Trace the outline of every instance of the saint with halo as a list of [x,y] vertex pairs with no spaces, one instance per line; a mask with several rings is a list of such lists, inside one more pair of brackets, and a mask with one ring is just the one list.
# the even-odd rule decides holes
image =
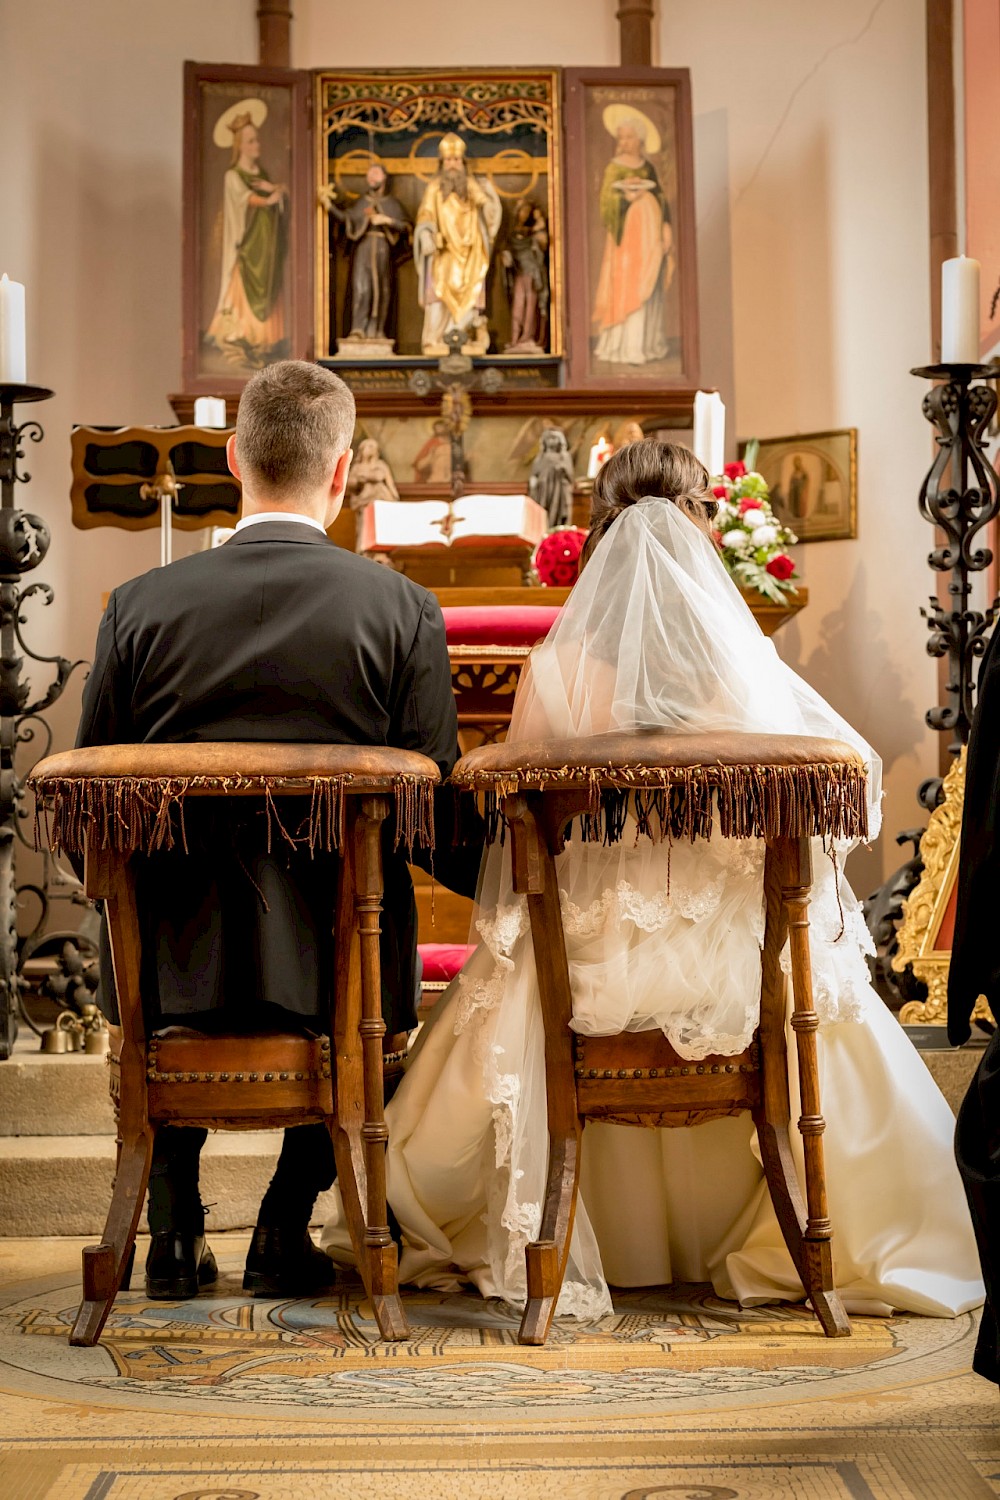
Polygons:
[[651,158],[661,151],[660,133],[650,119],[631,104],[608,104],[603,113],[603,124],[615,140],[615,154],[605,168],[600,194],[600,216],[607,233],[592,317],[597,329],[596,359],[618,364],[641,365],[665,358],[669,351],[665,327],[665,294],[674,270],[673,233],[669,207]]
[[446,334],[457,328],[466,333],[465,344],[479,354],[487,351],[490,336],[485,317],[487,275],[502,213],[499,196],[490,179],[471,174],[466,167],[466,143],[454,132],[444,134],[438,146],[439,168],[427,184],[415,223],[414,246],[419,301],[424,310],[422,353],[437,357],[447,355]]
[[258,367],[282,355],[286,336],[283,289],[284,270],[288,244],[288,187],[272,181],[261,161],[260,128],[269,113],[265,101],[249,97],[229,107],[217,120],[212,136],[215,145],[230,149],[230,162],[224,178],[222,217],[222,255],[219,299],[206,336],[235,361]]

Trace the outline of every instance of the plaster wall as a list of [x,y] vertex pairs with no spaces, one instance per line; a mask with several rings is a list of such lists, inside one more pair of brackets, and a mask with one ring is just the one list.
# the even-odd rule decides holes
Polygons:
[[[852,425],[859,427],[861,533],[857,541],[804,547],[799,557],[812,598],[808,611],[777,639],[783,654],[880,748],[887,762],[887,831],[919,822],[913,788],[936,767],[936,740],[921,722],[936,686],[916,609],[929,590],[927,530],[916,516],[915,496],[931,450],[917,383],[905,372],[927,356],[929,340],[923,7],[910,0],[843,0],[837,8],[784,0],[669,0],[658,23],[658,62],[691,66],[693,76],[703,381],[722,390],[731,414],[730,440]],[[170,423],[167,393],[180,388],[180,271],[182,60],[253,63],[257,56],[254,0],[87,0],[0,0],[0,53],[6,62],[0,117],[5,166],[0,268],[28,285],[29,378],[58,392],[39,412],[47,435],[27,466],[34,476],[20,503],[44,515],[53,532],[52,552],[37,575],[54,585],[56,602],[32,616],[28,638],[41,651],[89,655],[104,591],[158,561],[157,533],[77,532],[69,524],[69,433],[72,423]],[[502,63],[614,64],[618,55],[614,0],[469,0],[458,10],[440,0],[373,0],[367,5],[296,0],[292,59],[297,66]],[[57,746],[71,742],[80,690],[72,686],[52,716]],[[885,841],[856,874],[863,891],[897,860]]]

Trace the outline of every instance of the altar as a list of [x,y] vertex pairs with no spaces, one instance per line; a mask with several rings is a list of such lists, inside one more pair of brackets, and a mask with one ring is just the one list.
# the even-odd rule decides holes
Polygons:
[[[240,513],[240,485],[225,472],[223,447],[247,379],[282,358],[317,361],[342,377],[354,393],[357,417],[346,503],[329,532],[332,542],[396,569],[435,592],[445,612],[463,750],[504,734],[521,665],[570,592],[539,577],[537,552],[547,533],[588,526],[594,476],[607,455],[646,436],[689,443],[703,457],[733,532],[747,532],[742,550],[723,554],[762,628],[770,635],[808,603],[783,548],[790,536],[770,513],[762,479],[749,511],[725,468],[721,402],[700,392],[691,99],[688,70],[651,67],[648,24],[623,11],[621,67],[291,69],[287,27],[270,25],[259,66],[185,64],[182,389],[170,396],[177,429],[76,429],[73,441],[73,519],[76,526],[160,527],[166,562],[172,531],[232,527]],[[419,888],[422,938],[465,941],[468,906],[438,890],[432,925],[428,886]],[[486,496],[511,514],[505,523],[484,527],[466,515]],[[749,519],[763,528],[750,546]]]

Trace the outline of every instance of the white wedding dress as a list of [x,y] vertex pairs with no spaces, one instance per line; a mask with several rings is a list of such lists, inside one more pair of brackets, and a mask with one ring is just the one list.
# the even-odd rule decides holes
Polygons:
[[[509,847],[493,846],[484,860],[475,924],[478,948],[423,1027],[388,1113],[388,1196],[403,1232],[401,1281],[440,1288],[461,1278],[517,1306],[525,1301],[524,1245],[537,1237],[547,1166],[543,1039],[525,902],[511,891]],[[679,732],[750,731],[824,735],[855,744],[868,761],[872,834],[879,818],[880,762],[858,735],[777,658],[704,534],[672,504],[652,499],[626,510],[603,538],[548,638],[532,655],[518,691],[509,736],[514,741],[653,726]],[[953,1117],[919,1056],[871,988],[865,957],[871,943],[857,902],[841,872],[850,844],[826,849],[815,840],[810,929],[835,1277],[849,1310],[955,1315],[983,1301],[974,1237],[952,1151]],[[626,831],[620,842],[606,845],[571,840],[557,862],[577,1030],[590,1035],[659,1026],[685,1058],[746,1048],[759,1018],[763,846],[755,841],[654,842]],[[746,1114],[685,1129],[648,1129],[589,1123],[584,1132],[581,1190],[559,1313],[594,1318],[612,1310],[608,1288],[710,1280],[719,1296],[749,1303],[804,1296],[767,1194],[750,1117]],[[325,1228],[322,1243],[337,1258],[349,1258],[347,1235],[339,1215]],[[796,1100],[795,1045],[788,1052]]]

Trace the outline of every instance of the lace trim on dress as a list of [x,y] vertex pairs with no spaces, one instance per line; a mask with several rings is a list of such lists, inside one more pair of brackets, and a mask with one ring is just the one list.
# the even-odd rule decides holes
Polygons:
[[609,888],[586,908],[582,908],[572,901],[565,890],[559,890],[564,932],[568,936],[592,937],[606,927],[610,915],[618,922],[628,920],[642,932],[650,933],[664,928],[673,917],[679,916],[695,922],[702,921],[718,910],[729,873],[724,869],[717,877],[697,890],[661,892],[649,897],[643,895],[626,880],[619,880],[613,889]]
[[597,1285],[580,1281],[564,1281],[556,1308],[556,1315],[572,1317],[583,1320],[596,1320],[614,1313],[612,1300],[606,1285],[602,1283]]
[[759,1021],[759,997],[745,1007],[744,1025],[740,1032],[733,1034],[721,1034],[717,1032],[708,1035],[696,1030],[692,1018],[684,1018],[678,1026],[666,1024],[662,1028],[667,1039],[678,1054],[687,1060],[698,1061],[712,1055],[733,1056],[744,1051],[750,1046]]
[[485,979],[474,978],[471,973],[464,971],[459,975],[456,984],[457,1005],[454,1034],[459,1035],[468,1025],[477,1012],[488,1013],[498,1005],[502,998],[507,974],[514,970],[514,962],[510,955],[519,940],[528,929],[527,903],[520,897],[512,905],[498,907],[494,918],[481,917],[475,927],[495,961],[494,967]]

